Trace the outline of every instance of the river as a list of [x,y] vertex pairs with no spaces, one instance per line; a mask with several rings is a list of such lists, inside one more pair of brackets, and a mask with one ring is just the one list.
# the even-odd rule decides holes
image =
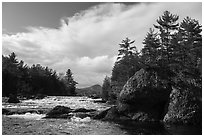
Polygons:
[[[87,117],[83,119],[75,117],[68,119],[42,119],[46,114],[28,113],[23,114],[5,115],[2,116],[2,134],[18,134],[33,135],[38,134],[45,135],[49,134],[56,135],[61,134],[84,135],[124,135],[143,134],[166,135],[191,135],[202,134],[201,128],[193,126],[173,125],[168,125],[160,123],[155,123],[153,124],[147,123],[129,122],[117,123],[98,120],[92,120],[91,118]],[[22,109],[26,110],[27,109],[47,109],[49,110],[53,108],[58,105],[65,106],[75,109],[79,108],[94,109],[102,111],[112,106],[104,103],[94,103],[94,101],[98,99],[93,99],[86,97],[78,97],[56,96],[49,96],[42,99],[36,99],[22,100],[21,103],[14,104],[10,103],[5,103],[3,100],[2,107],[11,110]]]

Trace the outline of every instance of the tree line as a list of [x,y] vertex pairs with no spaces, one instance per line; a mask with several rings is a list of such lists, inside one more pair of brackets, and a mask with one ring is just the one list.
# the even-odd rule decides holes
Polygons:
[[75,87],[77,83],[78,82],[74,81],[72,73],[70,69],[67,70],[66,74],[61,76],[57,75],[56,71],[51,69],[47,67],[44,67],[39,64],[34,64],[30,67],[22,61],[23,60],[19,61],[18,60],[15,53],[14,52],[7,56],[2,55],[2,95],[5,96],[14,95],[30,97],[34,95],[40,94],[47,95],[75,95]]
[[157,72],[163,80],[172,85],[176,86],[177,85],[190,87],[189,86],[197,85],[202,86],[202,36],[201,34],[202,30],[201,26],[198,21],[189,17],[184,18],[182,22],[178,23],[179,16],[171,13],[169,11],[165,11],[162,16],[161,16],[156,20],[156,24],[153,25],[153,28],[150,28],[145,37],[143,41],[144,46],[140,52],[137,51],[136,46],[131,45],[136,41],[133,41],[128,38],[124,39],[120,44],[120,48],[118,51],[118,57],[116,61],[112,70],[111,78],[105,77],[103,84],[103,89],[102,94],[105,100],[107,100],[113,96],[117,96],[112,90],[113,83],[119,83],[123,86],[129,78],[142,68],[147,70],[151,70]]

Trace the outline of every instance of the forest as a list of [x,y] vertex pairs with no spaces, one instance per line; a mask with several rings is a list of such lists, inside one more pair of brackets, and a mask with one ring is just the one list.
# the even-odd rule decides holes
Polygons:
[[67,70],[65,75],[61,77],[57,75],[56,71],[51,69],[47,67],[44,67],[39,64],[34,64],[30,67],[23,62],[22,60],[18,62],[18,60],[15,53],[14,52],[7,56],[2,56],[2,95],[5,96],[15,95],[16,96],[23,96],[29,98],[33,96],[40,95],[75,95],[75,86],[78,82],[74,81],[72,73],[70,69]]

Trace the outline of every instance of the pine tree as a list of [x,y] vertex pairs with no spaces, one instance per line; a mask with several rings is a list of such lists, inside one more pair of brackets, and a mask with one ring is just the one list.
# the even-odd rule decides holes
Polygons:
[[117,61],[120,61],[118,60],[123,59],[129,56],[135,56],[133,55],[137,53],[136,47],[135,46],[131,46],[131,44],[132,44],[136,41],[133,41],[128,38],[124,39],[126,40],[122,40],[122,42],[118,45],[120,45],[120,49],[117,51],[119,51]]
[[159,56],[160,46],[158,35],[158,34],[154,32],[154,30],[150,28],[150,29],[145,38],[143,42],[144,46],[142,50],[142,57],[141,57],[145,65],[149,66],[150,67],[157,66],[158,64],[158,62],[161,57]]
[[178,31],[179,23],[177,23],[179,16],[171,14],[169,11],[165,11],[163,15],[157,19],[157,21],[158,25],[154,25],[154,27],[158,29],[159,31],[160,40],[161,52],[160,51],[162,61],[162,65],[164,66],[170,63],[171,63],[173,55],[172,56],[174,48],[173,50],[174,45],[171,44],[172,36],[176,33],[177,29]]
[[136,47],[131,45],[132,44],[136,41],[133,41],[128,38],[124,39],[126,40],[122,40],[122,42],[118,45],[120,45],[120,49],[118,51],[118,57],[116,62],[115,63],[114,67],[112,71],[112,75],[111,80],[114,81],[126,81],[139,69],[139,64],[138,66],[139,60],[139,53],[137,51]]
[[185,76],[188,76],[187,75],[196,79],[199,79],[201,82],[202,64],[202,38],[201,31],[202,33],[201,25],[199,25],[198,21],[195,20],[190,18],[191,17],[187,17],[181,22],[177,38],[177,48],[174,56],[175,56],[180,66],[180,72],[185,73]]
[[73,95],[77,94],[75,92],[75,88],[77,87],[75,87],[77,83],[78,82],[74,81],[73,76],[71,75],[73,75],[70,69],[69,68],[66,72],[65,79],[65,84],[67,87],[68,92],[72,95]]
[[195,20],[188,17],[186,17],[183,21],[180,26],[180,30],[178,31],[180,32],[182,37],[182,42],[184,48],[184,45],[187,49],[189,51],[185,53],[188,61],[190,61],[189,63],[196,67],[198,66],[198,62],[202,59],[202,38],[201,34],[202,30],[200,25],[199,25],[198,21]]
[[141,68],[139,60],[139,54],[137,51],[136,47],[132,45],[130,45],[134,43],[135,42],[127,38],[125,40],[121,40],[123,41],[118,45],[120,45],[120,49],[118,51],[118,57],[116,61],[112,70],[111,83],[111,91],[109,94],[110,97],[109,98],[113,100],[117,99],[118,94],[119,94],[127,80],[131,77]]
[[102,99],[106,101],[107,101],[109,97],[109,93],[111,90],[111,81],[109,77],[107,76],[106,76],[103,82],[102,89]]

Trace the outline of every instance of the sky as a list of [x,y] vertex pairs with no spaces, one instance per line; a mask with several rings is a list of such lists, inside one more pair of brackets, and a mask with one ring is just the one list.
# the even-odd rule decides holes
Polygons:
[[86,2],[80,2],[74,3],[68,2],[64,3],[60,2],[59,3],[55,2],[25,3],[3,2],[2,7],[2,55],[8,55],[12,52],[16,52],[18,60],[23,60],[27,65],[38,64],[51,68],[55,70],[59,73],[65,72],[69,67],[73,73],[74,78],[78,83],[77,88],[85,87],[97,84],[101,85],[106,75],[111,77],[111,72],[117,57],[120,42],[127,37],[136,42],[134,44],[138,50],[141,50],[143,46],[142,42],[150,28],[152,28],[159,16],[161,16],[166,9],[173,14],[179,15],[179,23],[187,16],[197,20],[202,24],[202,2],[192,2],[188,3],[183,2],[169,3],[165,2],[155,3],[108,3]]

